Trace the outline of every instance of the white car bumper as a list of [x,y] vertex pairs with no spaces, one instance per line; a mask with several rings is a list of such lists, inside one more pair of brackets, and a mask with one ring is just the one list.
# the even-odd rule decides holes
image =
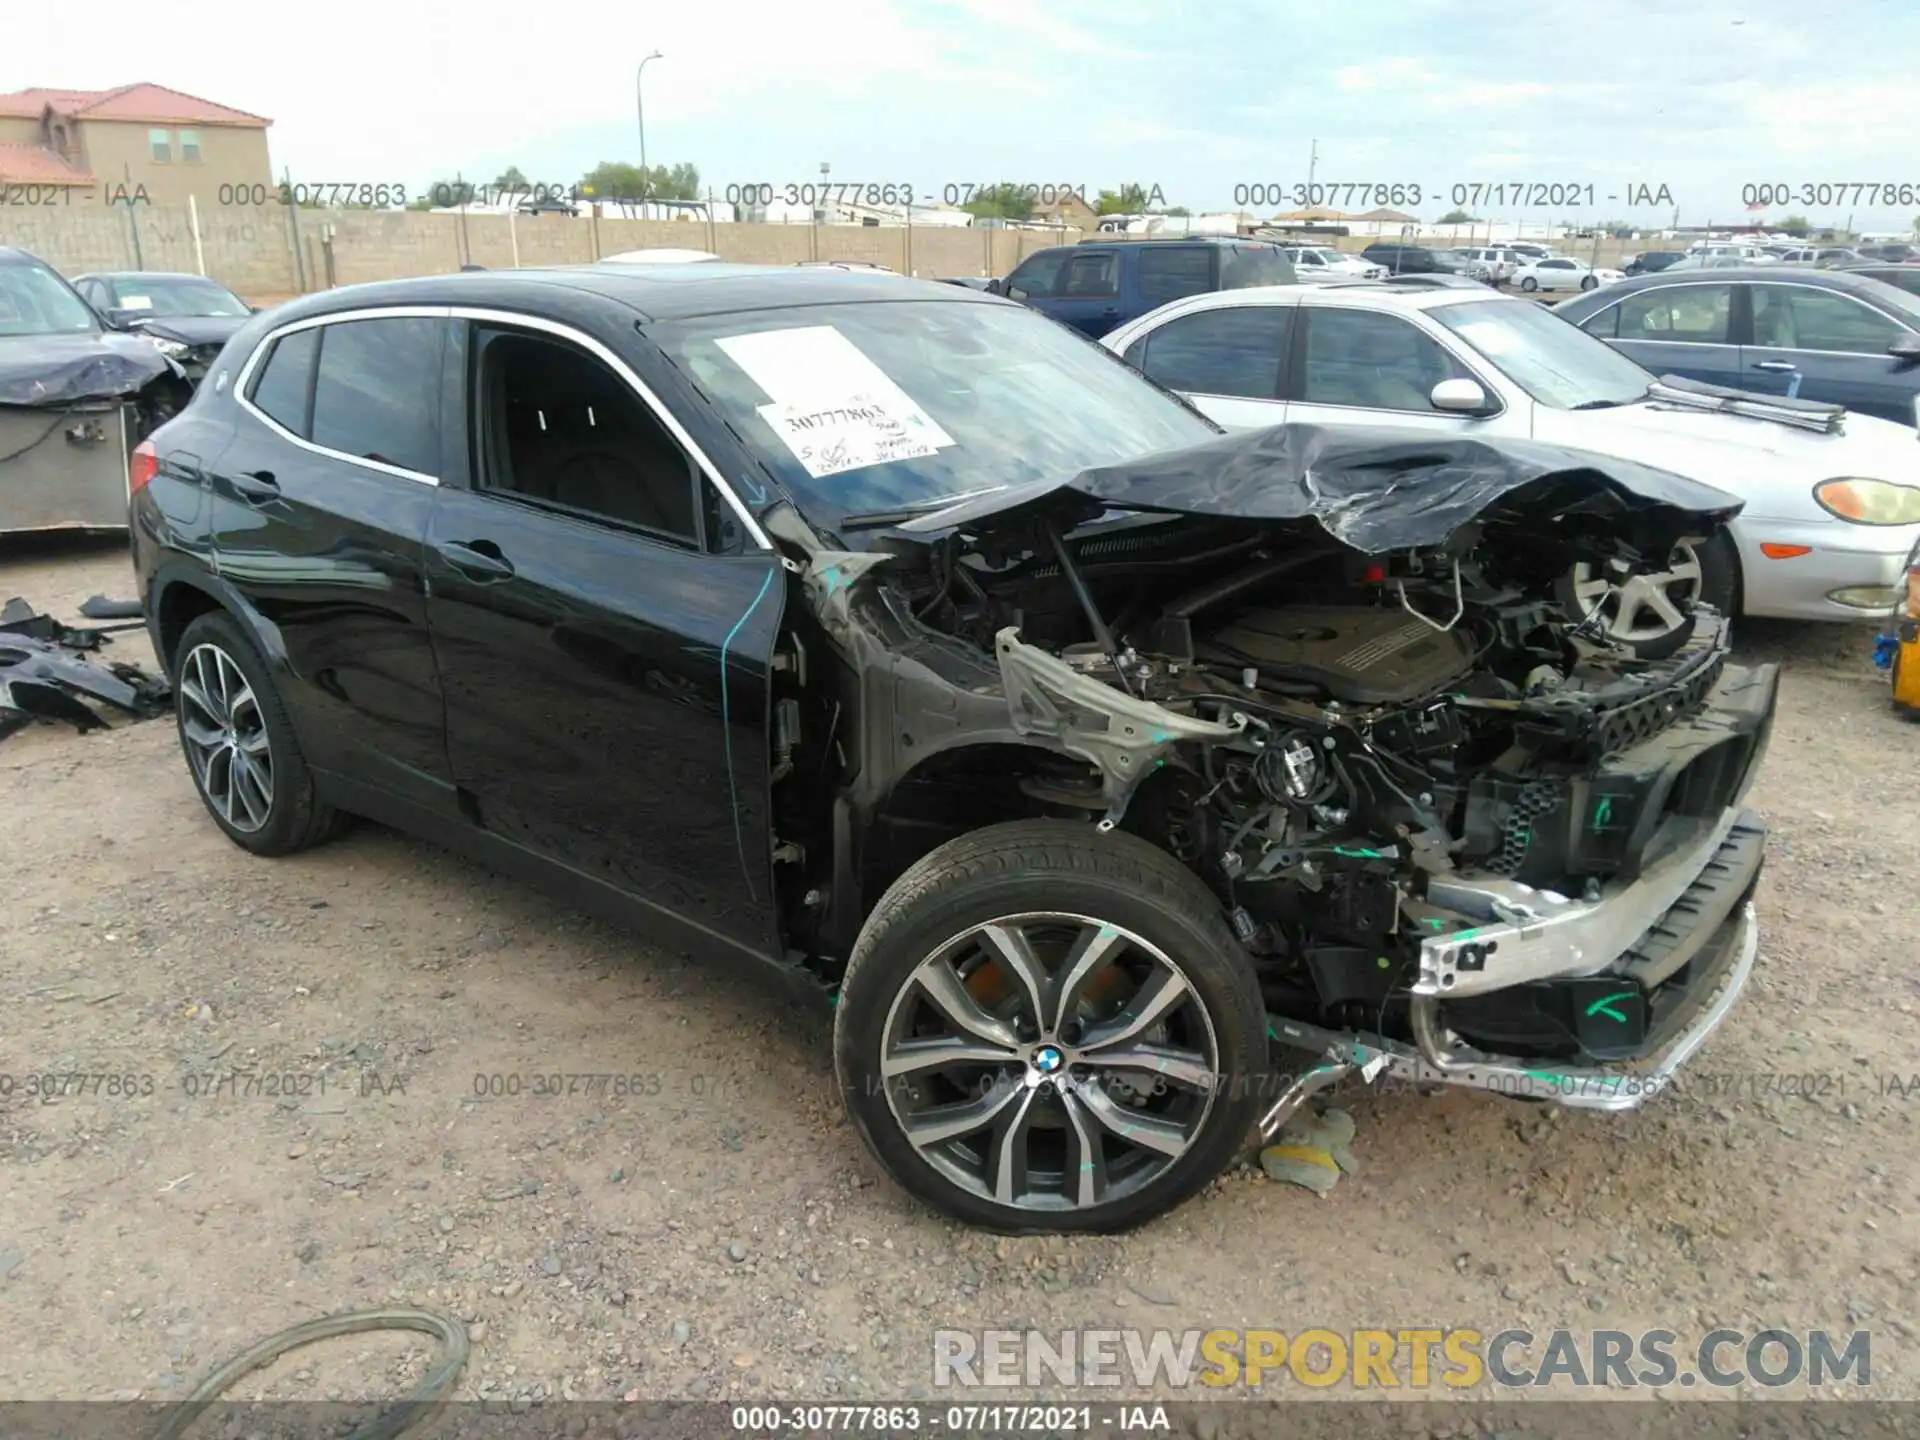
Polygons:
[[[1865,526],[1830,520],[1778,521],[1742,515],[1731,526],[1739,550],[1743,574],[1743,609],[1748,616],[1835,621],[1880,619],[1892,615],[1903,592],[1907,559],[1920,541],[1920,526]],[[1806,553],[1769,557],[1761,545],[1806,547]]]

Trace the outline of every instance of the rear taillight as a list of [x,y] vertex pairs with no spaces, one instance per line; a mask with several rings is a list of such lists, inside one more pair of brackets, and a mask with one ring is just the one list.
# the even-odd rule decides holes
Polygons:
[[130,494],[139,492],[153,479],[159,468],[157,454],[151,441],[143,441],[134,448],[130,455],[128,477]]

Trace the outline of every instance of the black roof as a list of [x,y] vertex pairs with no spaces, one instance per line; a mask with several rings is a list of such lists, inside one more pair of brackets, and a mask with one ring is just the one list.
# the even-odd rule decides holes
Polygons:
[[661,320],[791,306],[909,300],[1004,305],[1015,304],[980,291],[876,271],[829,267],[763,266],[708,262],[693,264],[602,263],[575,267],[491,270],[378,282],[339,288],[289,302],[275,309],[276,322],[359,307],[404,304],[526,305],[545,292],[555,300],[563,293],[600,296],[630,309],[646,320]]

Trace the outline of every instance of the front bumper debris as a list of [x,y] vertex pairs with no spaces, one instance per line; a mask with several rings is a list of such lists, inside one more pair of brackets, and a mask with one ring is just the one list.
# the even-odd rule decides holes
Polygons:
[[1669,1087],[1685,1064],[1723,1022],[1749,981],[1757,952],[1758,926],[1750,902],[1724,925],[1715,946],[1719,966],[1675,1037],[1656,1053],[1639,1062],[1607,1067],[1556,1067],[1532,1061],[1460,1050],[1443,1067],[1432,1064],[1413,1046],[1375,1036],[1356,1036],[1274,1018],[1271,1033],[1283,1042],[1319,1053],[1324,1058],[1290,1082],[1259,1124],[1262,1138],[1270,1138],[1307,1099],[1357,1071],[1370,1083],[1384,1073],[1418,1085],[1459,1086],[1582,1109],[1615,1112],[1634,1110]]

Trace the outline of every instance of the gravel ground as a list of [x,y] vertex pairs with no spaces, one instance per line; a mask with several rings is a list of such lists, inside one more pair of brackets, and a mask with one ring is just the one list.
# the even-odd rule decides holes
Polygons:
[[[0,915],[0,1074],[125,1074],[137,1093],[0,1099],[0,1330],[11,1338],[0,1398],[177,1397],[226,1356],[285,1325],[356,1307],[405,1302],[459,1313],[477,1341],[459,1391],[471,1399],[875,1399],[930,1395],[933,1328],[1409,1327],[1872,1330],[1872,1397],[1920,1398],[1914,1353],[1920,1226],[1916,1218],[1920,882],[1920,732],[1890,715],[1862,630],[1752,625],[1742,650],[1787,665],[1777,729],[1754,800],[1773,825],[1758,976],[1733,1018],[1694,1063],[1696,1084],[1623,1118],[1583,1115],[1481,1096],[1342,1091],[1362,1168],[1323,1199],[1241,1167],[1171,1216],[1127,1237],[1046,1241],[969,1234],[917,1207],[880,1174],[840,1115],[824,1033],[772,994],[740,987],[438,850],[371,825],[295,859],[259,861],[227,843],[203,814],[165,720],[88,735],[39,726],[0,743],[0,861],[13,893]],[[327,1342],[257,1373],[238,1393],[320,1399],[396,1395],[423,1371],[430,1347],[375,1337]],[[132,594],[123,545],[64,543],[0,556],[0,590],[67,617],[88,593]],[[625,1076],[624,1093],[483,1095],[493,1076]],[[115,658],[151,660],[137,634],[113,646]]]

